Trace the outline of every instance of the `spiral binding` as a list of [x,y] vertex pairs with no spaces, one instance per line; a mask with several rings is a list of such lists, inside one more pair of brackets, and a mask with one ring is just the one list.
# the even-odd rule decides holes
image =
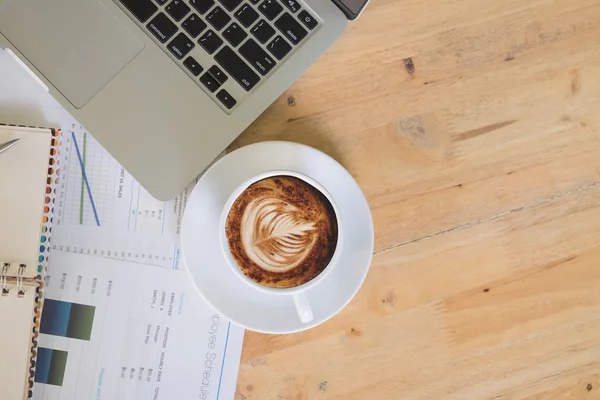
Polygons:
[[[17,296],[21,298],[25,297],[25,282],[39,283],[37,279],[24,278],[25,272],[27,266],[24,264],[19,264],[17,272],[16,280]],[[8,284],[9,279],[11,280],[15,280],[15,277],[9,276],[9,272],[11,265],[10,263],[4,263],[2,269],[0,276],[0,284],[1,292],[3,296],[8,296],[10,293],[10,288]]]
[[17,289],[18,297],[22,297],[21,298],[25,296],[25,293],[23,285],[23,277],[26,266],[25,264],[20,264],[19,267],[17,277]]
[[6,296],[9,294],[8,281],[7,283],[8,277],[8,271],[10,268],[10,264],[5,262],[2,268],[2,272],[0,276],[0,283],[2,291],[2,296]]

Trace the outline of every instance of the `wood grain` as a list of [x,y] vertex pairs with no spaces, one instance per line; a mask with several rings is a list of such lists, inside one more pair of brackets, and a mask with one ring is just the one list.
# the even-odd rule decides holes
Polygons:
[[[232,149],[263,140],[288,140],[309,144],[332,155],[350,171],[365,192],[373,213],[376,232],[375,254],[371,270],[361,291],[344,311],[323,325],[301,334],[279,336],[246,333],[236,399],[490,399],[600,399],[600,95],[600,2],[589,0],[488,1],[375,0],[339,41],[232,145]],[[405,59],[411,59],[414,70],[406,67]]]

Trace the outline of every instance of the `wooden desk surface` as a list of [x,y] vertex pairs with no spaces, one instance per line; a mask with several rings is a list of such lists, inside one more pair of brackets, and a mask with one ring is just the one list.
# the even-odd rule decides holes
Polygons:
[[[345,36],[236,141],[233,147],[271,139],[295,140],[325,151],[342,163],[359,182],[372,208],[376,233],[374,260],[362,290],[343,312],[319,327],[300,334],[281,336],[246,333],[236,400],[489,399],[600,399],[600,3],[596,0],[449,0],[374,0],[361,18],[350,26]],[[404,64],[411,57],[415,72],[411,74]]]

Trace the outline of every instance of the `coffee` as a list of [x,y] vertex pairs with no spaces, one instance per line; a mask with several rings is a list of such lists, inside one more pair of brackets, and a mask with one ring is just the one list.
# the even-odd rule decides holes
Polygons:
[[337,219],[332,205],[323,193],[303,180],[292,176],[278,175],[258,181],[249,186],[234,202],[227,216],[225,230],[230,252],[239,267],[247,277],[259,284],[274,288],[291,288],[307,283],[318,275],[327,267],[333,256],[337,245],[338,237]]

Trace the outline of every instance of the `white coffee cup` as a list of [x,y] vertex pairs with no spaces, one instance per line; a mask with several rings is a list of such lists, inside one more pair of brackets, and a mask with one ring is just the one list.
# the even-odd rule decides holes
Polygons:
[[[334,268],[338,267],[338,261],[342,245],[341,224],[340,213],[337,204],[325,188],[319,183],[313,179],[303,174],[292,171],[284,170],[273,170],[255,176],[249,179],[236,188],[229,197],[224,207],[220,218],[219,229],[220,240],[222,251],[229,265],[237,276],[249,286],[259,291],[272,294],[291,297],[293,301],[299,317],[302,323],[310,323],[313,319],[313,313],[307,292],[310,289],[321,283]],[[338,232],[337,241],[333,256],[326,267],[319,274],[309,281],[298,286],[290,288],[273,288],[262,285],[254,281],[245,275],[232,256],[226,234],[226,224],[228,215],[234,203],[241,194],[250,186],[256,182],[274,176],[291,176],[302,180],[321,192],[329,201],[334,211],[338,227]]]

